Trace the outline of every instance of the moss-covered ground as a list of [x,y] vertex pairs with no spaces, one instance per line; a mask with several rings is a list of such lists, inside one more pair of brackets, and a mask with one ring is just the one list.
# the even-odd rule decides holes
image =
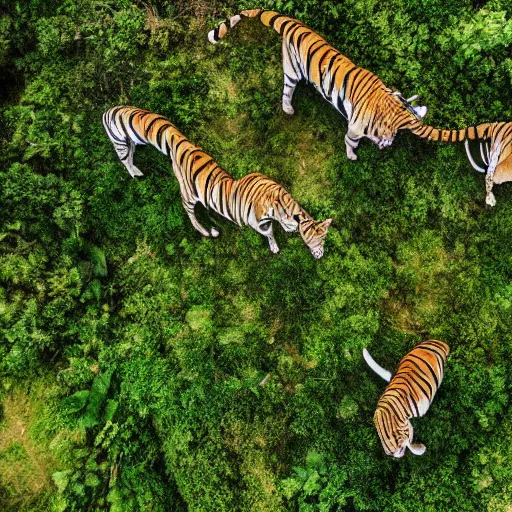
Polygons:
[[[476,123],[512,119],[512,9],[509,0],[313,1],[192,1],[3,0],[0,25],[0,509],[8,511],[355,511],[510,511],[512,507],[512,411],[510,407],[512,355],[512,183],[495,187],[496,207],[486,208],[483,176],[473,171],[461,146],[429,143],[403,132],[384,152],[368,141],[360,144],[357,163],[345,158],[345,121],[309,85],[299,85],[294,100],[296,114],[289,118],[280,108],[282,76],[279,36],[256,22],[243,22],[215,47],[207,42],[206,33],[226,16],[248,7],[271,7],[305,21],[356,63],[373,71],[388,85],[410,96],[418,92],[429,111],[426,121],[442,128],[459,128]],[[116,156],[101,124],[101,112],[116,104],[136,105],[165,115],[235,177],[259,171],[281,182],[315,219],[334,218],[322,260],[314,260],[298,235],[276,230],[281,253],[273,256],[261,235],[210,216],[221,229],[220,239],[203,239],[192,227],[181,205],[178,184],[165,157],[151,147],[137,149],[136,163],[146,176],[132,180]],[[425,338],[441,338],[451,346],[444,381],[427,416],[414,422],[417,441],[428,446],[423,457],[386,458],[371,419],[384,383],[367,368],[360,353],[365,346],[384,367],[393,370],[406,351]]]

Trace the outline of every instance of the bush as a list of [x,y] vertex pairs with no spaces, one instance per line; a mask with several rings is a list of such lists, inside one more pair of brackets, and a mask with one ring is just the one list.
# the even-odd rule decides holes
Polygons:
[[[285,116],[280,107],[282,78],[279,36],[252,20],[245,20],[218,46],[208,44],[206,32],[225,16],[255,5],[248,2],[176,2],[46,1],[6,2],[0,25],[0,65],[5,92],[0,99],[0,376],[4,415],[0,417],[0,462],[20,464],[20,475],[31,474],[34,461],[22,445],[4,442],[10,399],[24,405],[19,389],[38,391],[30,423],[49,462],[43,486],[16,487],[16,481],[0,475],[1,510],[276,510],[450,510],[508,510],[512,493],[510,463],[512,434],[509,392],[511,384],[512,320],[510,184],[497,188],[498,206],[485,209],[483,177],[472,171],[460,146],[429,144],[403,132],[387,152],[363,142],[357,163],[347,161],[343,139],[347,125],[310,86],[300,85],[295,96],[296,116]],[[428,123],[452,128],[511,118],[511,11],[508,2],[431,1],[338,3],[308,0],[259,4],[297,17],[319,32],[357,64],[370,69],[406,96],[419,92],[429,109]],[[272,256],[263,237],[200,211],[202,217],[221,226],[220,239],[203,239],[192,227],[181,205],[178,185],[167,159],[153,148],[139,148],[135,158],[145,177],[132,180],[118,160],[100,122],[103,110],[125,102],[164,114],[235,177],[260,171],[282,183],[315,219],[334,217],[323,259],[315,262],[299,236],[276,230],[281,253]],[[427,417],[414,421],[417,439],[427,445],[426,456],[386,459],[371,419],[384,384],[367,369],[360,355],[363,347],[391,371],[407,351],[426,337],[443,339],[452,347],[444,382]]]

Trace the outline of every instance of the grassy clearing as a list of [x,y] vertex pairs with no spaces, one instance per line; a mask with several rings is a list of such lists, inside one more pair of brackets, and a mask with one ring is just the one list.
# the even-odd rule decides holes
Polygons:
[[45,406],[45,395],[43,382],[34,382],[28,390],[18,389],[9,393],[2,402],[3,420],[0,424],[0,486],[2,490],[0,494],[0,502],[5,510],[27,510],[36,503],[44,501],[48,494],[54,490],[52,475],[58,465],[47,440],[38,429],[41,411]]

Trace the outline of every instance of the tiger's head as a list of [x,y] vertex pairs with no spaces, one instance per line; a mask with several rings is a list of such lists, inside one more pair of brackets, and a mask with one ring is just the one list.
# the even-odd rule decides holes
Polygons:
[[[426,106],[414,106],[412,103],[418,99],[420,95],[414,95],[406,100],[399,91],[392,91],[391,94],[399,103],[398,107],[399,106],[405,107],[405,109],[409,112],[411,120],[417,121],[423,119],[426,115],[428,110]],[[402,127],[398,128],[402,130]]]
[[381,442],[386,454],[395,458],[399,458],[403,457],[407,448],[415,455],[423,455],[427,449],[424,444],[413,444],[414,429],[409,419],[403,421],[399,420],[395,414],[389,410],[385,410],[377,409],[374,420]]
[[419,97],[416,95],[406,100],[399,91],[386,90],[384,98],[375,105],[375,114],[373,118],[373,127],[371,132],[367,136],[381,149],[390,146],[393,142],[399,130],[404,129],[409,129],[414,126],[426,116],[427,110],[427,106],[415,106],[411,104]]
[[316,221],[310,218],[302,217],[297,217],[299,233],[310,250],[315,259],[320,259],[324,253],[324,243],[327,232],[332,220],[331,218],[324,221]]

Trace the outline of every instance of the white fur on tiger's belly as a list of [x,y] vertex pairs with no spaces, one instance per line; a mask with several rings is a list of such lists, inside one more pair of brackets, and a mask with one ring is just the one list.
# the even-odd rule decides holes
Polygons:
[[418,412],[419,410],[419,415],[420,417],[424,415],[428,410],[430,406],[430,402],[429,401],[426,397],[422,397],[417,404]]
[[347,119],[351,119],[352,115],[352,109],[353,111],[352,104],[349,100],[345,99],[343,102],[343,106],[345,110],[347,115]]

